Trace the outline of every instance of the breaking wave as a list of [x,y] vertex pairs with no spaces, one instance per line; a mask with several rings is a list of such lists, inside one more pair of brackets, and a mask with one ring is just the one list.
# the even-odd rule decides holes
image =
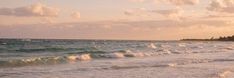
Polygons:
[[80,52],[76,54],[75,53],[71,54],[66,54],[62,56],[58,56],[38,57],[34,57],[23,59],[16,59],[5,61],[0,61],[0,67],[13,67],[22,66],[39,65],[58,64],[74,62],[79,61],[88,61],[94,59],[107,58],[111,58],[115,59],[120,58],[127,58],[138,57],[142,57],[151,56],[159,54],[160,53],[147,53],[137,52],[133,52],[129,50],[123,51],[125,50],[120,50],[122,51],[110,52],[105,52],[101,51],[93,52]]

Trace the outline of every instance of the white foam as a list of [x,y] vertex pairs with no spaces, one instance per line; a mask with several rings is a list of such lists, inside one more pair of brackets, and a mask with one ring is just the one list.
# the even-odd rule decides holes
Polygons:
[[155,55],[155,53],[144,53],[144,56],[151,56]]
[[133,51],[130,50],[125,50],[126,53],[131,52]]
[[228,74],[231,74],[231,71],[226,71],[222,72],[218,74],[219,78],[226,78]]
[[141,52],[136,53],[132,52],[129,52],[124,54],[126,57],[144,57],[146,55],[143,53],[139,53]]
[[112,58],[124,58],[124,54],[122,53],[116,53],[118,52],[114,53],[103,54],[103,57]]
[[166,48],[170,47],[170,45],[162,44],[158,46],[162,47],[160,48]]
[[185,43],[181,43],[177,45],[180,47],[186,47],[186,44]]
[[71,61],[75,61],[76,60],[76,56],[74,55],[70,55],[72,56],[68,56],[67,59]]
[[149,48],[156,49],[157,47],[152,43],[147,46]]
[[36,58],[32,58],[30,59],[23,59],[20,61],[27,62],[32,62],[36,60]]
[[174,67],[178,64],[175,63],[171,63],[167,65],[170,67]]
[[232,47],[227,47],[223,49],[229,50],[233,50],[234,48]]
[[164,49],[163,52],[163,54],[171,54],[171,51],[166,49]]
[[90,54],[83,54],[81,55],[77,55],[77,59],[80,60],[84,61],[93,59],[90,57]]
[[54,57],[53,59],[57,60],[61,58],[59,57]]
[[69,59],[67,60],[73,61],[77,60],[84,61],[91,60],[90,54],[84,54],[80,55],[73,55],[66,57]]

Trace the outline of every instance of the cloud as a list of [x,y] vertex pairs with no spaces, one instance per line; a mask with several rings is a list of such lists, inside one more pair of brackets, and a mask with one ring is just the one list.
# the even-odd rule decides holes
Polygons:
[[132,10],[125,10],[124,13],[126,15],[130,15],[128,16],[132,15],[135,15],[135,12]]
[[136,2],[144,2],[146,0],[131,0],[129,1]]
[[12,16],[27,17],[57,17],[59,12],[59,9],[47,6],[40,3],[36,3],[38,4],[34,4],[29,6],[20,7],[16,8],[0,8],[0,15],[8,16]]
[[191,38],[201,38],[222,35],[222,33],[228,34],[229,33],[233,33],[234,23],[234,22],[230,21],[229,22],[225,21],[217,20],[188,20],[181,22],[174,21],[168,20],[159,20],[157,21],[115,21],[109,22],[111,21],[101,22],[84,22],[68,23],[46,24],[37,24],[9,26],[2,26],[0,30],[0,36],[2,37],[6,37],[33,38],[79,38],[100,39],[180,39],[186,37]]
[[208,8],[206,8],[210,11],[224,13],[234,13],[234,0],[212,0]]
[[129,9],[124,11],[124,14],[130,16],[142,16],[147,15],[148,10],[144,8],[138,8],[136,9]]
[[184,13],[184,10],[179,8],[175,9],[163,10],[153,10],[150,12],[157,13],[166,17],[175,19],[179,19],[184,16],[181,15]]
[[215,19],[220,18],[233,18],[234,16],[234,15],[226,14],[212,14],[208,15],[201,18],[209,18],[207,19],[212,18],[217,18]]
[[131,0],[129,1],[136,2],[148,2],[146,1],[150,2],[161,3],[167,3],[178,6],[187,5],[194,5],[199,3],[201,1],[199,0]]
[[80,17],[80,12],[73,12],[71,15],[71,17],[75,19],[79,19]]
[[157,10],[149,10],[142,8],[138,9],[128,10],[124,11],[124,14],[130,16],[148,16],[158,14],[165,17],[172,19],[181,20],[179,19],[184,18],[184,16],[182,16],[184,12],[184,10],[180,8],[173,9],[169,9]]
[[164,0],[170,2],[171,4],[179,6],[182,5],[194,5],[199,3],[199,0]]

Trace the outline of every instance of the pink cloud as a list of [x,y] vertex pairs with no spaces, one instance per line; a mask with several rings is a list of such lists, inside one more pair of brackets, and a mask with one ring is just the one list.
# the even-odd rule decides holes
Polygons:
[[210,5],[207,9],[210,11],[216,12],[227,13],[234,13],[234,0],[213,0],[210,4]]
[[34,4],[29,6],[20,7],[16,8],[0,8],[0,15],[9,16],[17,16],[32,17],[57,17],[59,12],[59,9],[52,7],[44,5],[40,3],[36,3],[38,4]]

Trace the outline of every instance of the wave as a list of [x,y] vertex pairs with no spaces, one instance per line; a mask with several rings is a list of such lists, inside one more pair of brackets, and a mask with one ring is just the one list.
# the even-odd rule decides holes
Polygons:
[[118,65],[110,67],[111,68],[102,68],[105,69],[112,69],[113,71],[113,69],[117,70],[122,69],[127,69],[140,68],[154,67],[174,67],[177,65],[175,64],[160,64],[156,65],[137,65],[133,66],[135,65],[131,66],[118,66]]
[[224,47],[221,49],[226,50],[234,50],[234,47]]
[[63,63],[67,61],[65,58],[66,57],[37,57],[33,58],[21,59],[10,60],[6,61],[0,61],[0,67],[15,67],[22,66],[35,65],[39,65],[50,64],[54,64]]
[[[87,61],[95,59],[110,59],[129,58],[139,58],[153,56],[161,55],[178,54],[183,54],[183,52],[169,50],[167,49],[161,49],[155,52],[133,52],[130,50],[122,50],[110,52],[100,51],[88,51],[73,53],[67,53],[63,55],[57,56],[52,56],[34,57],[22,59],[17,59],[4,61],[0,61],[0,67],[13,67],[22,66],[39,65],[45,65],[56,64],[69,63],[73,62],[71,63],[82,61]],[[218,60],[211,60],[214,61],[234,61],[231,59],[220,59]],[[188,63],[193,62],[203,62],[201,63],[207,62],[207,61],[199,60],[195,60],[197,61],[191,61]],[[209,60],[208,60],[209,63],[211,61]],[[172,66],[176,66],[174,65],[169,65]]]
[[150,43],[147,47],[149,48],[156,49],[157,47],[152,43]]
[[90,55],[91,54],[81,54],[77,55],[72,55],[62,56],[58,56],[42,57],[36,57],[23,59],[19,59],[4,61],[0,61],[0,67],[14,67],[25,66],[40,65],[47,65],[56,64],[69,63],[77,61],[87,61],[92,59]]
[[92,59],[90,55],[91,54],[84,54],[80,55],[72,55],[67,57],[68,60],[73,60],[74,61],[78,60],[83,61],[91,60]]
[[43,65],[58,64],[74,62],[79,61],[88,61],[93,59],[108,58],[114,58],[112,59],[118,58],[122,58],[139,57],[151,56],[154,54],[152,53],[146,53],[136,52],[132,52],[129,50],[124,51],[122,50],[123,51],[110,52],[96,51],[98,52],[93,51],[95,52],[82,52],[75,54],[67,54],[60,56],[52,56],[44,57],[46,56],[42,57],[34,57],[23,59],[17,59],[4,61],[0,61],[0,67],[13,67],[22,66],[39,65]]
[[181,47],[186,47],[186,43],[179,43],[178,46]]
[[138,57],[151,56],[149,54],[145,53],[139,53],[141,52],[137,53],[129,52],[127,53],[125,53],[124,56],[129,57]]
[[106,54],[100,54],[99,57],[110,58],[124,58],[124,54],[122,53],[108,53]]

